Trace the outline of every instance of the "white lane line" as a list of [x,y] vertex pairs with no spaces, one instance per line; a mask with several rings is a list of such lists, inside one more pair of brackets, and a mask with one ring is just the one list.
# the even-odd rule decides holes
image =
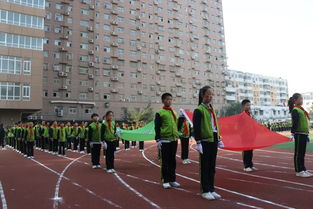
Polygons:
[[59,177],[56,184],[55,188],[55,192],[53,200],[54,201],[53,206],[54,209],[57,209],[59,205],[59,203],[62,203],[63,202],[63,198],[59,196],[60,187],[61,181],[65,173],[71,165],[81,158],[87,155],[83,155],[71,161],[63,170],[59,176]]
[[[238,174],[254,177],[256,178],[260,178],[270,180],[291,184],[307,187],[313,188],[313,185],[306,184],[295,182],[290,181],[286,180],[273,178],[271,177],[261,176],[253,174],[246,173],[233,170],[221,167],[216,166],[218,167],[215,168],[222,170]],[[191,162],[195,162],[193,163],[199,164],[199,162],[194,160],[190,160]],[[193,150],[195,149],[193,148],[192,148]]]
[[127,188],[134,193],[139,197],[146,201],[149,204],[155,208],[161,209],[161,207],[152,201],[150,200],[139,192],[132,187],[128,184],[116,173],[114,173],[115,177]]
[[[36,160],[32,159],[30,159],[34,162],[48,170],[53,173],[59,176],[61,175],[61,174],[54,170],[50,168]],[[113,202],[112,201],[102,197],[98,195],[95,195],[96,197],[113,206],[117,208],[122,208],[122,207]],[[87,192],[87,189],[82,186],[79,184],[70,180],[70,179],[64,176],[63,177],[64,179],[71,182],[74,185],[81,188],[85,191]],[[95,194],[94,191],[93,193]],[[92,194],[91,192],[90,194]]]
[[[252,199],[261,202],[265,203],[279,207],[289,209],[294,209],[294,208],[277,203],[263,199],[249,195],[248,195],[238,192],[230,190],[220,187],[215,187],[218,188],[220,190],[237,195],[245,197],[249,199]],[[200,181],[197,180],[180,174],[178,173],[176,173],[176,175],[188,180],[195,182],[200,184]],[[161,167],[146,157],[145,153],[143,152],[142,151],[142,156],[149,162],[154,165],[158,167]]]
[[262,208],[249,205],[243,203],[237,202],[237,206],[238,205],[250,208],[257,209],[264,209]]
[[8,209],[6,200],[3,187],[1,181],[0,182],[0,193],[2,205],[2,209],[7,209],[7,207]]

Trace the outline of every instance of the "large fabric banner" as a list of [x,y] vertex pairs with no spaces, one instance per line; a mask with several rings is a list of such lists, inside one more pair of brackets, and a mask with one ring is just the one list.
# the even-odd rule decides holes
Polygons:
[[[240,114],[228,117],[223,117],[218,119],[219,123],[220,130],[220,134],[225,145],[224,149],[239,151],[255,149],[258,149],[271,146],[276,144],[288,142],[289,138],[281,135],[275,132],[269,130],[250,117],[245,113]],[[135,130],[121,130],[121,138],[125,140],[134,141],[147,141],[155,139],[154,123],[153,121],[148,124],[142,128]],[[192,119],[193,113],[181,109],[180,112],[187,118],[188,122],[192,124]]]

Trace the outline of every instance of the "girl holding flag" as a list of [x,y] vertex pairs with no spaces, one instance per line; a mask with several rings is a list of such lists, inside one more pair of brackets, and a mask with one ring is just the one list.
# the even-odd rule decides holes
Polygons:
[[215,178],[216,160],[218,147],[224,147],[223,143],[220,139],[218,123],[217,117],[214,109],[211,103],[213,98],[213,90],[210,86],[205,86],[199,90],[199,105],[194,111],[193,117],[194,137],[197,143],[197,150],[200,154],[200,176],[202,192],[202,196],[204,199],[213,200],[221,198],[221,196],[215,192],[214,184]]
[[303,102],[303,98],[301,94],[297,93],[296,93],[289,99],[288,103],[289,109],[292,116],[292,127],[291,131],[292,135],[292,139],[294,139],[295,143],[294,165],[295,165],[296,176],[305,178],[313,176],[311,173],[306,170],[304,163],[305,156],[307,143],[309,143],[310,140],[309,135],[309,124],[310,118],[308,112],[304,110],[303,106],[302,108]]

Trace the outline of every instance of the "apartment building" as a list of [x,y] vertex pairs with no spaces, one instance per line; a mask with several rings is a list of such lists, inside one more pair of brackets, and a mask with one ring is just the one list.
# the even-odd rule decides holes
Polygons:
[[155,110],[161,107],[161,94],[168,91],[174,95],[174,108],[181,107],[192,110],[198,103],[198,90],[205,85],[211,85],[215,91],[214,105],[219,109],[225,104],[224,75],[226,67],[226,57],[224,35],[222,4],[221,0],[188,0],[184,1],[172,0],[149,0],[145,1],[127,0],[46,0],[46,7],[43,76],[43,110],[34,115],[47,120],[84,120],[90,118],[91,113],[96,112],[102,115],[108,110],[114,111],[116,118],[122,118],[125,110],[132,108],[144,108],[150,103]]
[[227,103],[238,102],[242,101],[244,99],[249,99],[252,101],[254,114],[257,119],[262,120],[283,120],[289,117],[287,105],[288,101],[288,83],[286,79],[244,72],[232,70],[228,70],[225,77],[226,87],[225,85],[226,96],[225,98]]
[[29,115],[34,113],[42,108],[42,77],[43,55],[43,39],[45,34],[44,29],[45,4],[43,0],[0,0],[0,117],[0,122],[6,125],[10,125],[25,118]]

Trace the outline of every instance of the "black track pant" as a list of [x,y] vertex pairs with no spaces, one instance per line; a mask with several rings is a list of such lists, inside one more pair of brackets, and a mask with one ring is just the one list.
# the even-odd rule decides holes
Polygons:
[[78,149],[79,140],[78,137],[74,137],[73,140],[73,150],[77,151]]
[[213,192],[214,192],[215,188],[214,187],[216,163],[217,151],[218,150],[217,145],[218,143],[217,136],[215,133],[214,142],[201,142],[203,151],[203,154],[200,154],[200,175],[201,187],[202,193]]
[[144,150],[144,141],[139,141],[139,148],[140,150]]
[[57,153],[58,151],[58,139],[53,139],[53,152]]
[[186,138],[180,137],[181,143],[181,159],[183,160],[188,159],[189,151],[189,138]]
[[88,140],[86,143],[87,150],[87,154],[91,153],[90,141]]
[[98,144],[92,144],[91,147],[91,155],[92,165],[100,165],[100,155],[101,145],[100,143]]
[[105,150],[106,162],[106,166],[107,170],[112,169],[114,169],[114,153],[116,150],[116,141],[107,141],[106,139],[107,149]]
[[29,157],[30,156],[34,156],[34,141],[27,141],[27,156]]
[[176,180],[176,172],[175,174],[176,166],[176,159],[177,145],[177,141],[171,141],[173,142],[163,143],[162,142],[161,151],[161,179],[163,183],[175,182]]
[[85,147],[85,139],[83,138],[79,138],[79,149],[81,152],[84,151]]
[[58,148],[58,154],[63,155],[65,155],[65,142],[59,142],[58,146],[59,150]]
[[253,155],[253,150],[246,150],[248,151],[244,151],[242,152],[244,167],[246,168],[250,168],[248,167],[252,168],[253,166],[253,161],[252,163]]
[[125,149],[129,149],[130,145],[130,142],[127,140],[125,140],[124,146],[125,144]]
[[294,159],[295,171],[297,172],[306,171],[305,164],[305,159],[306,149],[308,138],[308,136],[303,134],[295,134],[294,139],[295,137],[295,148]]

